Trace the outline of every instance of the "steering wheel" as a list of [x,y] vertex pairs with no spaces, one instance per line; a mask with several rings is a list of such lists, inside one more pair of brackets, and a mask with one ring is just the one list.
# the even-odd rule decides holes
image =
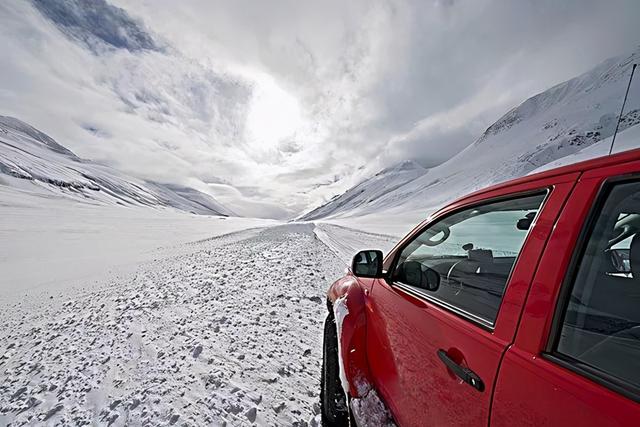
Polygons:
[[[449,269],[447,273],[447,283],[448,285],[453,287],[452,274],[456,267],[465,260],[462,260],[455,262]],[[462,281],[457,279],[454,279],[455,283],[457,283],[458,287],[454,290],[454,295],[458,296],[463,289]]]
[[614,237],[608,241],[608,248],[615,244],[623,240],[633,234],[633,227],[629,224],[624,224],[614,228],[615,237]]

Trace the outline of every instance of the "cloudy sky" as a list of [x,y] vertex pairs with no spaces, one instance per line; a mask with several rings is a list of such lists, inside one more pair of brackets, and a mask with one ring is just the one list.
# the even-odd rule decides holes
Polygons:
[[591,68],[603,59],[633,50],[640,42],[640,1],[547,0],[337,1],[184,0],[3,0],[0,4],[0,114],[16,116],[47,133],[81,156],[106,163],[140,178],[187,185],[209,193],[240,214],[286,218],[317,205],[369,175],[407,158],[428,167],[441,163],[468,145],[501,115],[530,96]]

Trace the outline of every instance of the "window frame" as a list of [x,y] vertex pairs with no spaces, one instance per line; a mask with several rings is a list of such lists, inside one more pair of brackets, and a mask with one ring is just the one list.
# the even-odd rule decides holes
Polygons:
[[548,338],[541,355],[551,362],[590,380],[612,391],[636,402],[640,403],[640,388],[603,371],[560,352],[557,349],[571,294],[573,290],[580,266],[588,245],[591,236],[598,220],[614,187],[618,185],[630,183],[640,183],[640,173],[633,173],[604,179],[600,186],[584,221],[572,251],[571,257],[561,285],[555,306]]
[[[530,234],[537,222],[549,199],[553,186],[549,185],[542,187],[495,196],[460,206],[440,216],[434,218],[414,233],[412,238],[394,250],[394,259],[386,273],[385,280],[392,288],[401,290],[405,293],[444,309],[473,324],[493,333],[495,329],[499,313],[503,303],[505,294]],[[424,231],[445,219],[460,212],[495,203],[531,197],[537,195],[543,196],[540,206],[527,232],[520,250],[509,273],[506,281],[502,299],[498,308],[495,320],[491,322],[479,316],[469,312],[452,304],[433,297],[426,291],[401,282],[394,281],[392,277],[404,249],[417,239]]]

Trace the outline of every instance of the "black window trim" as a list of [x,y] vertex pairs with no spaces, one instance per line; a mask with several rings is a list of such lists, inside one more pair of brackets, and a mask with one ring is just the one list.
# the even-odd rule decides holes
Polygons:
[[[520,258],[522,251],[531,231],[535,226],[539,218],[540,214],[544,209],[554,186],[549,184],[548,186],[497,196],[466,205],[461,206],[425,224],[418,232],[414,234],[415,237],[396,249],[394,259],[388,270],[385,280],[392,288],[397,289],[413,297],[426,301],[453,313],[491,333],[495,330],[495,323],[446,302],[435,298],[423,290],[391,279],[403,250],[428,228],[454,214],[476,207],[506,201],[524,198],[539,195],[545,195],[533,221],[525,237],[522,247],[515,260],[508,277],[505,286],[505,294],[513,273]],[[502,297],[497,313],[499,313],[504,299]]]
[[446,302],[432,297],[426,291],[398,281],[393,281],[392,286],[401,290],[417,298],[425,300],[454,313],[492,332],[494,328],[488,320]]
[[640,183],[640,173],[632,173],[605,179],[598,190],[595,200],[590,209],[580,231],[557,298],[548,339],[541,356],[554,363],[578,374],[602,386],[636,402],[640,403],[640,388],[556,350],[559,341],[562,328],[571,293],[575,282],[580,264],[586,250],[588,239],[591,235],[601,212],[604,207],[612,189],[617,185],[636,182]]

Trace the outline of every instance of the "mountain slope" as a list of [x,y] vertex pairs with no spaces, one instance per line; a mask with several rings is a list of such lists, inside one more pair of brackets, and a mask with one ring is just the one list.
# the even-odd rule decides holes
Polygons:
[[[609,59],[584,74],[560,84],[530,98],[507,113],[490,127],[470,146],[444,163],[428,170],[425,174],[391,191],[386,192],[365,206],[359,205],[349,210],[327,215],[333,217],[355,217],[372,214],[393,214],[413,212],[416,218],[423,217],[429,212],[456,198],[489,185],[525,175],[531,171],[556,160],[576,153],[596,143],[612,136],[633,63],[640,63],[640,48],[630,55]],[[640,123],[640,75],[635,76],[620,126],[620,132]]]
[[301,216],[299,220],[312,220],[342,213],[347,212],[362,206],[366,206],[370,202],[379,198],[385,194],[394,190],[426,173],[426,169],[412,161],[406,160],[390,168],[385,169],[348,190],[344,193],[331,199],[329,202]]
[[124,175],[106,166],[81,159],[47,135],[16,118],[0,116],[0,183],[25,190],[48,195],[55,195],[87,203],[113,205],[163,207],[170,207],[199,214],[228,216],[234,214],[219,203],[212,197],[191,188],[145,181]]

